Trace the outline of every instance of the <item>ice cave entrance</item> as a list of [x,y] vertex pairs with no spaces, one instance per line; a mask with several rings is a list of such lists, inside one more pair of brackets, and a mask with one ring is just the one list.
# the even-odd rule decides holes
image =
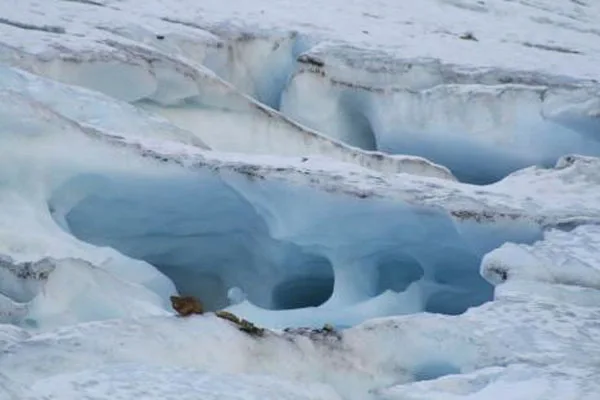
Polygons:
[[77,176],[56,190],[49,200],[49,207],[58,223],[77,238],[95,245],[112,247],[130,257],[147,261],[172,280],[181,294],[198,296],[209,311],[228,306],[228,290],[239,287],[253,306],[271,313],[276,310],[281,313],[309,310],[317,311],[324,307],[334,311],[327,316],[332,324],[351,325],[373,317],[426,311],[447,314],[459,314],[492,298],[492,287],[478,274],[482,255],[507,241],[531,242],[541,235],[537,227],[516,223],[481,224],[473,221],[456,221],[444,212],[410,206],[398,202],[359,198],[281,183],[248,180],[239,176],[235,185],[216,174],[189,171],[177,176]]

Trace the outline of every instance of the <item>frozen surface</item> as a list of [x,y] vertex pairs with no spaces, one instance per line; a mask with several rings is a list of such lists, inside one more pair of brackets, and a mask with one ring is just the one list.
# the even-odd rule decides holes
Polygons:
[[[346,326],[374,317],[428,311],[455,315],[492,298],[492,287],[478,275],[480,257],[507,241],[530,242],[539,238],[543,228],[568,223],[583,223],[599,219],[598,158],[566,156],[553,169],[528,168],[484,189],[451,181],[405,174],[378,174],[360,167],[326,160],[239,156],[207,151],[184,131],[128,105],[91,92],[50,82],[10,68],[2,76],[8,89],[3,95],[3,203],[2,253],[7,256],[2,305],[7,311],[6,320],[45,329],[79,321],[163,313],[174,288],[200,296],[212,310],[227,306],[229,289],[239,287],[248,300],[233,306],[234,311],[267,326],[282,328],[289,325],[318,326],[326,322]],[[48,256],[53,260],[41,279],[21,272]],[[60,292],[73,267],[81,274],[81,285]],[[83,303],[91,285],[97,283],[99,300]],[[80,107],[68,107],[77,95]],[[90,308],[72,306],[76,304],[96,304]],[[56,138],[69,141],[67,149]]]
[[[311,37],[342,41],[365,48],[384,48],[408,58],[434,57],[451,64],[544,72],[579,79],[598,79],[597,64],[600,51],[595,15],[599,12],[599,5],[593,2],[571,2],[557,3],[547,0],[532,2],[499,1],[484,4],[469,0],[429,0],[418,3],[400,3],[393,1],[358,1],[348,4],[334,1],[318,5],[310,0],[298,1],[280,0],[248,3],[243,1],[222,2],[214,0],[206,1],[200,6],[191,1],[181,0],[166,4],[158,0],[144,1],[144,8],[137,0],[85,2],[40,2],[14,0],[3,16],[6,34],[3,39],[7,44],[38,51],[53,43],[84,45],[86,41],[79,39],[77,34],[100,31],[100,27],[124,26],[141,36],[145,29],[164,35],[165,42],[153,41],[167,48],[170,36],[190,40],[194,36],[206,41],[218,42],[215,37],[230,27],[253,27],[258,33],[280,29],[295,29]],[[458,36],[471,31],[478,41],[462,40]],[[29,29],[18,28],[19,23],[29,25]]]
[[[245,157],[203,150],[201,146],[188,143],[174,129],[171,138],[152,138],[165,121],[140,116],[148,125],[143,138],[124,130],[117,137],[108,127],[124,121],[108,112],[92,126],[86,125],[87,114],[48,106],[26,91],[20,95],[5,93],[5,124],[2,131],[2,238],[4,322],[27,327],[28,331],[2,324],[1,382],[6,396],[26,398],[104,396],[103,390],[122,370],[135,377],[133,384],[114,388],[124,398],[152,387],[167,396],[185,388],[226,395],[231,392],[216,384],[228,380],[218,375],[213,386],[204,386],[204,374],[248,374],[259,377],[230,385],[251,395],[262,395],[263,377],[282,397],[365,399],[416,397],[425,390],[481,400],[500,392],[504,382],[519,382],[520,394],[548,395],[539,387],[550,379],[557,389],[551,393],[575,400],[592,396],[597,388],[584,377],[597,373],[598,329],[597,288],[572,282],[593,282],[595,270],[572,262],[576,258],[596,266],[598,233],[593,223],[600,220],[599,159],[580,156],[563,157],[552,169],[528,168],[484,188],[409,174],[380,174],[363,168],[322,159],[303,160],[272,157]],[[168,314],[167,297],[176,291],[172,281],[181,281],[195,273],[216,273],[225,283],[210,300],[216,309],[223,306],[232,287],[242,288],[233,311],[258,323],[280,328],[289,325],[354,325],[372,317],[393,315],[386,319],[369,321],[337,334],[270,331],[265,338],[253,339],[224,321],[209,316],[180,319]],[[480,257],[508,240],[531,242],[552,226],[573,233],[550,231],[541,241],[523,249],[543,260],[544,248],[550,246],[556,254],[573,254],[561,267],[573,269],[576,279],[541,279],[537,263],[522,264],[509,254],[499,262],[510,272],[495,292],[478,274]],[[451,315],[487,300],[496,299],[455,317],[421,313],[436,295],[444,294],[432,311]],[[162,381],[152,377],[172,373],[182,377]],[[85,111],[87,96],[75,89]],[[206,286],[187,288],[208,296]],[[484,263],[484,276],[495,284],[501,283],[488,273]],[[456,289],[471,296],[461,304]],[[242,281],[228,280],[240,273],[248,273]],[[56,96],[47,96],[59,100],[61,85],[55,84]],[[178,279],[169,265],[184,272]],[[544,368],[544,374],[533,379],[536,369]],[[67,138],[69,150],[55,137]],[[133,109],[119,107],[119,112],[133,113]],[[96,112],[108,109],[99,101]],[[306,382],[326,385],[307,388]],[[439,306],[458,306],[453,312]]]
[[[600,314],[600,187],[598,75],[600,33],[596,25],[599,6],[591,2],[426,0],[418,2],[208,1],[109,0],[29,1],[5,0],[0,25],[0,400],[158,398],[389,400],[594,400],[598,397]],[[184,319],[173,316],[168,297],[176,292],[197,295],[208,310],[227,309],[268,329],[263,337],[252,337],[211,313]],[[477,186],[457,182],[453,174],[463,181],[494,184]],[[326,322],[341,330],[320,329]]]

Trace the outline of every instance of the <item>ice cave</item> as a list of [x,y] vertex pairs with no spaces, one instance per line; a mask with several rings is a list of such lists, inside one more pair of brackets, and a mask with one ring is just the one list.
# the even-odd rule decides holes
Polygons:
[[[98,399],[350,400],[597,400],[599,391],[600,296],[600,35],[596,26],[600,10],[593,2],[433,0],[419,2],[375,1],[253,1],[127,0],[14,0],[0,18],[0,400]],[[190,296],[198,301],[191,312],[181,312],[171,296]]]
[[[167,180],[128,176],[111,177],[78,176],[66,182],[52,193],[49,203],[50,210],[65,210],[64,203],[69,202],[68,212],[54,217],[66,223],[65,229],[79,239],[98,246],[109,246],[130,257],[150,263],[174,282],[179,292],[196,296],[212,311],[229,306],[227,291],[238,287],[245,295],[246,307],[255,306],[253,310],[245,310],[254,320],[271,327],[320,326],[329,322],[349,327],[371,317],[421,312],[458,314],[492,299],[493,287],[479,275],[479,266],[483,255],[507,241],[530,243],[540,238],[541,230],[533,224],[519,223],[480,224],[470,221],[458,222],[446,212],[426,209],[396,202],[357,198],[317,192],[282,184],[255,183],[239,177],[199,174]],[[261,313],[261,309],[271,310],[294,310],[294,318],[286,317],[283,311],[280,323],[276,313]],[[85,194],[72,203],[73,193],[82,193],[85,186]]]

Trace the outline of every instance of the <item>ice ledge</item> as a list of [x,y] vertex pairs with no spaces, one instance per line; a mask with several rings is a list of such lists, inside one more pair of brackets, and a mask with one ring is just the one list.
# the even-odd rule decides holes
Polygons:
[[[497,218],[521,218],[552,225],[574,218],[599,218],[600,190],[599,160],[593,157],[565,156],[557,163],[557,167],[548,169],[533,167],[516,172],[497,184],[480,187],[460,184],[447,179],[447,171],[420,158],[400,156],[395,157],[393,162],[386,158],[373,168],[382,168],[388,173],[380,173],[358,166],[359,162],[347,164],[312,156],[287,157],[248,155],[241,162],[239,155],[203,150],[188,132],[175,128],[164,120],[144,113],[135,108],[94,92],[54,82],[9,68],[2,68],[0,78],[6,89],[0,98],[5,112],[5,131],[1,137],[11,149],[10,156],[15,156],[21,150],[32,156],[33,143],[43,144],[47,137],[58,135],[79,144],[91,154],[119,153],[119,148],[136,155],[135,159],[151,159],[165,166],[170,165],[187,169],[210,170],[256,179],[272,179],[312,186],[328,191],[344,193],[362,198],[377,197],[401,200],[411,204],[447,210],[460,219],[491,221]],[[54,146],[45,146],[45,152],[34,156],[54,158],[65,152],[62,146],[56,142]],[[72,162],[75,169],[83,168],[76,155],[60,161],[67,164]],[[10,124],[15,119],[19,121],[20,131],[26,135],[16,135]],[[88,160],[86,168],[100,169],[101,157],[92,165]],[[116,162],[109,169],[120,168]],[[75,96],[78,106],[74,107]]]
[[389,51],[378,49],[359,48],[351,45],[325,42],[315,46],[304,52],[297,59],[300,74],[305,71],[326,76],[337,84],[377,91],[387,91],[402,90],[417,91],[427,89],[443,84],[473,85],[477,84],[489,86],[510,84],[530,86],[538,86],[570,89],[585,86],[598,87],[598,82],[592,79],[578,78],[567,75],[556,75],[541,71],[513,69],[490,66],[474,66],[446,62],[437,58],[404,58]]
[[[375,170],[394,173],[409,170],[413,173],[455,179],[449,171],[422,158],[390,156],[381,152],[361,150],[323,136],[318,132],[304,127],[242,93],[203,67],[162,53],[146,46],[115,41],[105,41],[113,49],[109,52],[75,53],[71,51],[55,54],[50,60],[42,61],[36,56],[26,55],[18,57],[19,61],[13,63],[32,71],[62,81],[98,89],[129,101],[146,100],[165,105],[186,101],[197,105],[199,117],[190,116],[198,124],[185,125],[186,114],[171,113],[168,109],[156,108],[151,109],[163,114],[175,124],[189,128],[188,132],[180,129],[182,135],[195,137],[196,142],[220,150],[299,156],[316,155],[331,157],[339,161],[353,163]],[[13,90],[33,90],[34,85],[43,85],[56,90],[56,84],[5,68],[5,80]],[[228,126],[220,129],[219,124],[208,126],[212,120],[202,113],[203,107],[210,107],[212,112],[227,114],[224,120],[241,118],[233,130]],[[96,88],[97,83],[110,75],[118,81],[124,79],[123,85],[113,82]],[[128,82],[124,73],[129,68],[134,68],[130,72],[136,76],[135,82]],[[119,91],[125,86],[132,89],[122,96],[111,89]],[[45,104],[60,107],[57,101],[45,99]],[[147,75],[150,82],[137,82],[139,78]],[[251,124],[249,129],[239,129],[239,124]],[[97,99],[107,103],[107,99],[96,94]],[[72,114],[67,109],[60,109],[65,114]],[[20,75],[21,79],[14,79],[13,74]],[[62,92],[74,90],[66,87]],[[240,132],[237,136],[232,136],[236,130]]]

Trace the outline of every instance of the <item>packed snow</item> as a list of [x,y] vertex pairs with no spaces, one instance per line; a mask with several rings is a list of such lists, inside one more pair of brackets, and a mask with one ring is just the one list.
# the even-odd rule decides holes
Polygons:
[[[599,5],[592,2],[439,0],[326,2],[274,0],[233,1],[149,0],[5,0],[0,25],[0,400],[153,399],[428,400],[596,400],[600,391],[600,323],[600,74]],[[193,295],[202,300],[206,313],[179,319],[169,301],[173,294]],[[212,313],[224,309],[265,329],[263,334],[242,331],[239,326]]]

